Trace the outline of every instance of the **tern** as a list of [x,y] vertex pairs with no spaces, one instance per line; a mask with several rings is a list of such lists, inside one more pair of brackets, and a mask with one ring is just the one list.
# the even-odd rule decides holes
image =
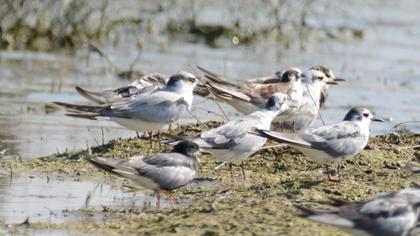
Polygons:
[[[232,121],[213,129],[201,133],[191,140],[199,145],[201,149],[211,153],[214,158],[219,161],[229,163],[230,169],[231,169],[231,162],[242,161],[242,165],[241,166],[243,178],[246,179],[243,161],[250,157],[260,149],[266,143],[266,138],[259,137],[248,133],[254,129],[269,129],[272,121],[278,114],[287,110],[288,108],[288,103],[287,96],[281,93],[276,93],[269,98],[264,108],[245,116],[238,120]],[[174,137],[170,135],[166,135],[170,138],[179,139],[179,137]]]
[[[289,144],[307,156],[309,160],[326,165],[326,170],[329,180],[334,181],[339,180],[339,172],[340,163],[353,157],[358,154],[364,149],[368,142],[369,136],[369,126],[372,121],[383,122],[384,120],[380,118],[374,117],[368,109],[360,107],[353,107],[346,115],[343,121],[335,124],[323,126],[316,128],[309,128],[297,133],[282,133],[266,130],[257,130],[258,135],[279,142]],[[333,179],[330,174],[329,165],[338,163],[337,173],[338,179]]]
[[154,190],[157,194],[157,207],[160,208],[160,192],[165,191],[169,192],[169,199],[172,204],[174,204],[174,200],[172,195],[172,191],[183,186],[184,186],[193,180],[197,174],[199,167],[198,157],[200,154],[199,146],[195,143],[190,141],[182,141],[173,148],[172,152],[166,153],[160,153],[143,156],[134,156],[127,160],[125,160],[101,157],[94,157],[88,160],[89,162],[98,168],[107,172],[111,173],[129,180],[135,184],[145,188]]
[[405,236],[409,234],[419,220],[420,214],[420,188],[408,188],[397,192],[380,195],[368,201],[354,202],[348,202],[335,200],[331,203],[338,209],[329,211],[314,210],[302,207],[298,207],[303,211],[302,217],[321,223],[337,227],[353,235],[391,236]]
[[127,99],[113,103],[100,105],[79,105],[60,102],[53,102],[56,104],[64,107],[70,112],[65,115],[95,120],[100,117],[107,118],[129,129],[140,132],[160,130],[164,126],[179,119],[184,112],[190,111],[193,100],[193,89],[196,85],[197,79],[195,76],[187,72],[180,72],[171,76],[164,88],[155,90],[149,93],[142,94],[132,97],[128,97]]

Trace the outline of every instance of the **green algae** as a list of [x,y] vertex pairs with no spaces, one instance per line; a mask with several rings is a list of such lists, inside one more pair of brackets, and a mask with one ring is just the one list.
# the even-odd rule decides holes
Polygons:
[[[408,187],[414,182],[418,182],[420,177],[406,168],[411,164],[419,164],[418,152],[414,147],[420,143],[420,135],[406,134],[398,136],[389,135],[372,138],[367,148],[360,154],[351,160],[343,163],[340,173],[342,181],[338,183],[326,182],[321,166],[305,160],[301,154],[290,147],[270,148],[261,151],[249,159],[245,164],[248,181],[242,181],[239,165],[233,167],[234,178],[231,178],[226,166],[216,171],[213,168],[218,164],[210,157],[202,157],[199,177],[209,179],[211,184],[192,184],[178,190],[175,195],[179,201],[188,203],[162,209],[148,208],[125,208],[83,209],[84,214],[100,214],[108,221],[102,222],[80,222],[65,224],[30,224],[37,229],[55,228],[60,229],[74,229],[81,232],[100,232],[104,234],[134,234],[223,235],[229,234],[254,235],[334,235],[346,235],[337,229],[298,218],[299,212],[294,206],[299,205],[310,207],[327,208],[320,203],[332,198],[354,201],[370,198],[381,192],[389,192]],[[86,150],[76,152],[59,154],[24,162],[0,161],[0,167],[10,167],[14,170],[26,169],[77,178],[103,178],[107,181],[112,181],[116,178],[96,170],[85,160],[93,155],[120,158],[160,151],[157,145],[151,150],[147,139],[130,138],[115,140],[103,145]],[[171,132],[176,135],[187,135],[192,136],[201,130],[217,126],[219,122],[208,122],[210,123],[182,126]],[[171,146],[163,145],[162,149],[167,152]],[[275,145],[271,142],[266,145]]]

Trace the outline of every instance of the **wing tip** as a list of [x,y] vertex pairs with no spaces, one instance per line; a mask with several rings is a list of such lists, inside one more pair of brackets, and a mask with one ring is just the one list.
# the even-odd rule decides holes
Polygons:
[[111,174],[115,174],[119,175],[114,171],[115,168],[116,167],[110,164],[108,158],[102,157],[93,157],[88,159],[87,160],[87,161],[97,168],[106,172],[113,173]]

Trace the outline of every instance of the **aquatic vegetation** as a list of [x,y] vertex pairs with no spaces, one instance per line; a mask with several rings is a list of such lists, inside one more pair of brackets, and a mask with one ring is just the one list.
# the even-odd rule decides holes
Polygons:
[[[344,38],[363,39],[363,30],[359,28],[343,24],[332,27],[327,25],[319,19],[319,15],[327,14],[328,9],[322,1],[302,1],[284,0],[282,1],[232,1],[222,4],[219,2],[212,4],[208,4],[204,1],[195,1],[190,4],[183,4],[178,2],[171,4],[166,4],[164,10],[168,11],[168,13],[170,19],[167,23],[167,32],[180,38],[189,39],[198,42],[203,42],[211,46],[220,46],[259,43],[268,43],[275,44],[283,48],[297,47],[304,49],[309,42],[326,39],[340,39]],[[217,11],[215,19],[203,17],[202,14],[206,15],[209,11],[203,10],[217,4],[223,5],[224,11]],[[180,12],[180,7],[186,14],[175,14]]]
[[[367,199],[379,193],[395,191],[409,186],[420,179],[418,174],[414,174],[409,168],[411,164],[418,164],[416,145],[420,143],[420,135],[412,134],[405,134],[397,136],[387,135],[379,136],[371,139],[368,146],[362,153],[343,165],[341,183],[332,183],[325,180],[321,166],[304,160],[299,152],[289,147],[272,148],[264,149],[252,157],[245,163],[249,181],[243,182],[240,176],[239,165],[234,167],[234,179],[230,177],[227,168],[213,170],[217,163],[210,157],[201,158],[200,178],[204,178],[206,183],[199,181],[178,190],[175,195],[182,204],[162,209],[136,207],[93,209],[85,209],[72,212],[76,214],[96,214],[109,219],[102,222],[78,222],[66,224],[30,224],[35,228],[55,228],[76,229],[82,232],[102,232],[106,234],[124,233],[155,234],[193,234],[208,235],[231,234],[273,234],[306,235],[310,232],[325,235],[345,235],[333,228],[308,221],[297,217],[299,212],[293,205],[299,205],[320,208],[324,207],[320,202],[333,198],[348,200],[358,200]],[[115,140],[103,145],[86,150],[70,153],[63,153],[24,162],[0,161],[0,166],[7,168],[11,167],[15,173],[28,168],[37,171],[74,178],[97,178],[103,176],[105,181],[115,181],[115,178],[98,171],[86,162],[86,158],[93,155],[123,158],[148,152],[149,148],[148,140],[131,138]],[[219,122],[207,122],[209,123],[181,126],[171,132],[175,134],[192,136],[201,130],[216,126]],[[163,150],[169,150],[169,146],[164,146]],[[151,152],[159,151],[157,146]],[[275,145],[270,142],[266,145]]]
[[0,48],[10,50],[20,50],[25,49],[47,51],[55,49],[68,48],[72,49],[80,47],[90,40],[100,41],[108,37],[111,31],[121,24],[139,24],[142,20],[129,18],[117,19],[110,19],[108,15],[108,1],[102,1],[96,2],[83,0],[59,1],[51,0],[43,1],[39,0],[29,1],[20,0],[16,1],[5,0],[0,2]]
[[[296,46],[302,49],[310,42],[325,39],[340,39],[344,38],[359,39],[363,38],[363,29],[345,24],[330,26],[318,19],[319,15],[323,15],[328,9],[322,1],[313,1],[309,0],[301,1],[286,0],[282,1],[231,1],[227,3],[223,1],[214,1],[211,5],[204,1],[148,1],[136,3],[120,4],[114,1],[102,0],[93,1],[83,0],[57,1],[53,0],[15,1],[5,0],[0,2],[0,48],[10,50],[21,50],[25,49],[45,51],[64,48],[71,49],[86,47],[88,41],[103,42],[107,40],[118,44],[121,32],[126,36],[142,37],[167,36],[170,40],[175,39],[183,41],[202,42],[210,46],[216,46],[258,43],[273,43],[283,48]],[[133,14],[133,8],[137,13]]]

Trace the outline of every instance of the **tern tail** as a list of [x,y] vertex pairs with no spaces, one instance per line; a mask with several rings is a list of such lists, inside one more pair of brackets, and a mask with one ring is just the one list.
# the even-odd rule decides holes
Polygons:
[[67,103],[61,102],[52,102],[55,104],[64,107],[68,110],[83,112],[95,113],[99,114],[107,109],[110,106],[104,106],[86,105],[80,105]]
[[121,175],[117,172],[115,170],[120,160],[111,159],[111,158],[98,157],[94,157],[87,160],[96,167],[106,172],[108,172],[119,176]]
[[291,133],[280,133],[272,131],[260,129],[255,129],[257,130],[254,130],[253,134],[276,141],[276,142],[288,144],[303,147],[307,147],[305,148],[311,147],[311,144],[301,139],[297,134]]
[[74,112],[76,113],[66,113],[65,115],[67,116],[81,118],[93,120],[96,120],[96,118],[98,115],[99,114],[89,113],[78,113]]
[[318,211],[312,209],[297,205],[294,206],[301,211],[301,215],[300,213],[299,216],[305,218],[315,215],[324,213],[326,212],[322,212]]

